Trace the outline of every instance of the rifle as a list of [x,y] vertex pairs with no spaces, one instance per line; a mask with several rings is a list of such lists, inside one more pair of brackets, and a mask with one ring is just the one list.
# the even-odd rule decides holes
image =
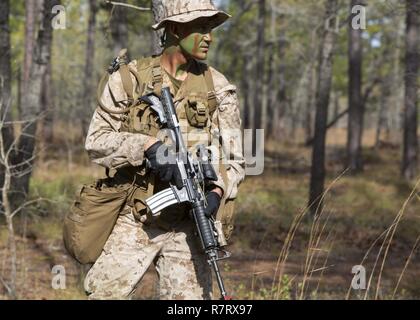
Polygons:
[[208,152],[203,145],[198,146],[198,159],[193,159],[191,154],[187,149],[181,133],[179,122],[169,88],[166,87],[162,89],[162,94],[160,99],[156,96],[152,94],[140,98],[140,100],[146,102],[157,114],[162,125],[168,132],[176,151],[176,163],[181,174],[184,186],[180,189],[172,185],[168,188],[152,196],[145,201],[152,215],[155,216],[162,210],[175,204],[184,203],[189,203],[191,207],[191,213],[194,219],[196,227],[203,249],[207,255],[208,262],[215,273],[222,300],[231,300],[231,297],[227,295],[221,274],[217,262],[230,257],[231,253],[221,248],[226,245],[220,222],[216,223],[213,218],[208,218],[205,214],[205,195],[201,186],[207,181],[217,181],[217,176],[211,162]]

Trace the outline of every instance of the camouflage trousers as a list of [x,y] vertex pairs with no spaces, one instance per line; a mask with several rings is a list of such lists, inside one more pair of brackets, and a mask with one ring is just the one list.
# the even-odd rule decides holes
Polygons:
[[190,220],[184,221],[173,231],[166,231],[152,224],[147,225],[137,221],[132,214],[120,215],[111,234],[104,247],[101,255],[89,271],[84,282],[85,289],[90,299],[129,299],[135,291],[138,284],[149,267],[153,263],[158,275],[159,299],[180,300],[184,299],[193,300],[212,299],[212,289],[211,270],[202,251],[200,241],[194,233],[194,223]]

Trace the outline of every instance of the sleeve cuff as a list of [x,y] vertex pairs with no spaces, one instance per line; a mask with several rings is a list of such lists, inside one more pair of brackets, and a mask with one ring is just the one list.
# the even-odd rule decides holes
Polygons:
[[223,199],[225,199],[227,195],[226,188],[225,184],[219,172],[218,176],[218,180],[216,181],[211,181],[210,185],[210,189],[214,188],[215,187],[219,187],[223,192]]

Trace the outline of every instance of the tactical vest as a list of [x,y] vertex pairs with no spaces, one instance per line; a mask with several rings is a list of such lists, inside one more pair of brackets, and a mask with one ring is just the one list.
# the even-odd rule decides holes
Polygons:
[[[124,90],[129,98],[125,101],[113,101],[123,104],[126,108],[116,112],[108,109],[101,102],[100,97],[106,84],[108,77],[102,80],[98,92],[98,99],[100,107],[105,111],[112,114],[120,114],[122,123],[120,131],[134,133],[139,133],[159,138],[164,141],[166,140],[158,135],[161,131],[158,115],[144,102],[139,102],[137,98],[152,93],[160,97],[163,83],[163,75],[160,63],[160,55],[141,59],[137,61],[137,71],[130,68],[125,58],[125,51],[119,54],[120,61],[118,67]],[[211,131],[212,117],[217,108],[217,103],[213,81],[208,65],[194,61],[186,78],[173,98],[180,124],[182,133],[189,149],[198,143],[207,145],[211,144]],[[145,215],[149,218],[144,200],[168,186],[158,183],[150,173],[147,177],[144,167],[129,167],[118,171],[116,176],[130,178],[136,175],[138,181],[137,185],[142,186],[135,193],[129,204],[134,208],[136,218],[142,220]],[[221,221],[226,239],[228,239],[233,228],[232,213],[227,213],[234,209],[228,210],[223,202],[217,216],[217,220]],[[172,214],[168,215],[162,214],[158,222],[163,227],[169,227],[178,219]],[[220,169],[224,183],[228,183],[225,165],[219,163]],[[131,74],[135,77],[137,85],[133,85]]]
[[[208,138],[202,139],[206,144],[210,143],[210,132],[211,118],[217,107],[216,97],[214,91],[214,84],[209,69],[205,64],[195,62],[191,70],[174,97],[174,102],[183,134],[189,148],[193,146],[197,141],[190,138],[196,135],[201,137],[206,136]],[[121,130],[127,132],[144,134],[156,137],[160,129],[160,127],[157,114],[145,103],[141,102],[131,106],[128,113],[123,119]],[[133,98],[135,102],[139,97],[153,92],[159,96],[162,87],[163,77],[159,57],[155,57],[142,59],[137,62],[137,70],[138,76],[144,84],[136,88],[127,88],[133,91]]]

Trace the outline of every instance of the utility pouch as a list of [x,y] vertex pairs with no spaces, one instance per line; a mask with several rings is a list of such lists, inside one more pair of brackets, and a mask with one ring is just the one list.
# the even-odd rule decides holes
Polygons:
[[145,179],[146,184],[135,189],[130,198],[128,202],[129,206],[132,207],[131,212],[136,220],[145,224],[149,224],[151,220],[151,216],[148,209],[145,200],[150,196],[153,191],[153,185],[149,185],[149,179],[154,179],[149,176]]
[[63,238],[65,246],[71,256],[81,263],[84,264],[94,263],[101,253],[104,245],[112,231],[119,215],[124,209],[127,199],[134,187],[130,184],[120,185],[114,185],[112,178],[102,179],[91,185],[84,185],[76,197],[69,213],[65,216],[64,223]]
[[230,200],[225,200],[222,204],[217,215],[217,221],[220,222],[224,237],[225,241],[229,241],[231,237],[232,233],[234,229],[234,224],[235,206],[234,201]]
[[128,116],[124,118],[123,123],[122,121],[121,131],[126,132],[135,133],[139,133],[152,136],[156,136],[160,129],[160,126],[158,121],[158,117],[152,109],[146,103],[142,102],[135,106],[131,107]]
[[209,110],[207,97],[203,97],[193,95],[188,97],[184,103],[186,117],[190,125],[194,127],[205,127],[209,118]]

